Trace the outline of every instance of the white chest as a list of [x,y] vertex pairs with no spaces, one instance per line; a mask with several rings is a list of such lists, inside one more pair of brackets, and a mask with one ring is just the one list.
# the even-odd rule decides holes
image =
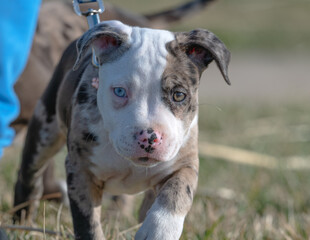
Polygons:
[[164,162],[152,167],[147,167],[134,165],[131,161],[120,156],[106,137],[102,143],[92,149],[93,153],[90,159],[92,164],[90,167],[90,171],[99,179],[104,182],[104,191],[108,192],[108,193],[117,195],[122,194],[134,194],[145,190],[153,186],[166,176],[172,173],[172,165],[174,161]]

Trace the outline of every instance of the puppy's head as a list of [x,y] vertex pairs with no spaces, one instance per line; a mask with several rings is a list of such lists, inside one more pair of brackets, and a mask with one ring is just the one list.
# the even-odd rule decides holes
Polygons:
[[120,155],[132,161],[136,164],[149,166],[157,163],[174,159],[180,149],[186,142],[190,133],[190,129],[197,123],[198,105],[198,89],[200,76],[207,67],[209,63],[215,60],[226,82],[230,84],[227,72],[230,54],[223,43],[211,32],[200,29],[189,32],[179,33],[172,33],[168,31],[133,27],[128,26],[116,21],[110,21],[101,23],[88,31],[77,41],[78,57],[74,68],[77,68],[82,57],[90,46],[94,49],[100,65],[99,72],[99,85],[97,97],[98,106],[104,122],[104,126],[115,149]]

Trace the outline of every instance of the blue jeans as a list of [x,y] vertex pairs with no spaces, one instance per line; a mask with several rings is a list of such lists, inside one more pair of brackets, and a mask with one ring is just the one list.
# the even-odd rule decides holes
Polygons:
[[15,134],[13,129],[8,126],[18,115],[19,111],[19,104],[13,88],[14,84],[24,69],[30,50],[38,16],[40,4],[41,0],[33,0],[29,1],[25,0],[8,0],[0,3],[0,32],[1,30],[0,37],[0,159],[2,156],[4,147],[9,146],[12,142]]

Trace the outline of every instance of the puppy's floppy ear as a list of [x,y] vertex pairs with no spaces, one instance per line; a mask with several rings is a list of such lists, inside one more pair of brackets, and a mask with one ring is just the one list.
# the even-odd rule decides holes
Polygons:
[[223,42],[216,37],[212,32],[205,30],[201,29],[197,29],[190,32],[180,33],[176,33],[176,38],[181,48],[186,54],[196,65],[201,73],[206,69],[209,63],[215,60],[221,72],[223,77],[227,83],[227,84],[231,85],[228,75],[228,66],[230,59],[230,53],[227,49]]
[[76,44],[77,51],[78,55],[76,61],[74,65],[73,70],[77,69],[90,46],[92,46],[95,51],[95,53],[100,65],[106,62],[115,60],[118,57],[129,48],[128,38],[131,31],[131,27],[125,25],[119,22],[118,22],[112,24],[108,24],[102,23],[97,25],[90,29],[79,38]]

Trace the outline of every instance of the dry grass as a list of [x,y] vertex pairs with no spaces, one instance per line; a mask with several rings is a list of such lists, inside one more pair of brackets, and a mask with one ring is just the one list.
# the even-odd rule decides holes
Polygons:
[[[175,30],[179,31],[190,30],[196,28],[204,28],[209,29],[218,35],[226,44],[231,49],[236,49],[240,50],[249,49],[264,49],[269,51],[282,50],[291,52],[298,51],[302,52],[306,50],[309,52],[310,34],[308,23],[310,22],[310,2],[307,0],[262,0],[258,1],[252,0],[217,0],[212,3],[204,10],[198,14],[196,14],[185,21],[172,27]],[[148,13],[165,9],[187,1],[185,0],[169,0],[171,1],[159,0],[155,1],[151,0],[133,0],[129,1],[123,0],[114,0],[110,2],[134,12]]]
[[[210,30],[220,37],[231,50],[249,50],[258,49],[270,51],[274,51],[297,52],[302,53],[306,50],[309,54],[310,44],[310,34],[309,27],[310,17],[309,13],[310,9],[310,0],[262,0],[258,1],[252,0],[216,0],[198,14],[195,14],[179,24],[172,25],[171,29],[177,31],[191,30],[197,28],[205,28]],[[119,7],[135,13],[152,13],[174,7],[190,0],[156,0],[110,0],[109,2]],[[59,0],[62,1],[71,2],[71,0]],[[43,0],[46,1],[54,1],[52,0]]]
[[[310,152],[310,103],[270,105],[265,104],[260,106],[223,103],[216,106],[205,104],[200,105],[200,137],[202,141],[216,144],[202,149],[199,186],[192,209],[186,219],[182,239],[198,240],[217,239],[288,239],[310,239],[310,179],[309,174]],[[274,0],[270,1],[218,0],[205,11],[189,19],[181,26],[174,26],[175,31],[200,27],[211,29],[222,38],[230,49],[276,49],[292,51],[309,49],[309,16],[310,2],[305,0]],[[26,229],[6,229],[10,239],[72,239],[73,232],[70,213],[67,207],[54,202],[42,201],[34,224],[30,228],[39,228],[42,232]],[[13,147],[7,150],[5,156],[0,162],[0,224],[11,225],[11,216],[13,189],[16,178],[22,142],[18,141]],[[132,239],[137,229],[137,210],[141,198],[139,195],[131,217],[122,216],[119,211],[110,210],[108,199],[103,202],[102,225],[108,239]],[[135,12],[151,12],[185,1],[179,0],[167,1],[139,0],[135,1],[113,0],[117,5]],[[63,162],[66,152],[64,150],[55,157],[59,178],[64,178]],[[245,150],[247,154],[242,161],[240,155],[236,156],[236,151]],[[222,147],[219,152],[215,150],[214,146]],[[57,236],[49,231],[62,233]],[[255,154],[255,161],[249,161]]]
[[[217,107],[208,106],[201,106],[200,124],[201,128],[201,141],[215,142],[208,150],[202,149],[199,187],[191,211],[186,219],[182,239],[198,240],[205,239],[307,239],[310,234],[310,211],[309,168],[291,168],[286,163],[298,157],[303,159],[305,164],[309,164],[310,151],[309,147],[310,137],[310,105],[293,104],[278,106],[263,105],[259,106],[243,106],[231,104],[222,104]],[[70,214],[68,208],[55,202],[42,201],[34,227],[45,230],[45,234],[41,232],[22,230],[11,230],[7,229],[10,239],[72,239],[72,227]],[[21,146],[17,143],[14,147],[8,149],[5,156],[0,163],[0,208],[1,224],[11,225],[10,211],[12,202],[13,189]],[[109,200],[105,199],[103,203],[102,225],[108,239],[132,239],[137,229],[137,209],[142,197],[138,196],[131,217],[122,216],[119,211],[111,209]],[[58,168],[58,175],[63,176],[63,162],[65,151],[56,156]],[[265,162],[252,164],[251,156],[259,157],[264,156]],[[242,163],[230,160],[242,158],[239,152],[249,154]],[[216,147],[222,147],[220,156],[214,155]],[[61,236],[53,235],[48,231],[61,232]],[[275,165],[271,160],[269,168],[266,156],[275,161]]]

